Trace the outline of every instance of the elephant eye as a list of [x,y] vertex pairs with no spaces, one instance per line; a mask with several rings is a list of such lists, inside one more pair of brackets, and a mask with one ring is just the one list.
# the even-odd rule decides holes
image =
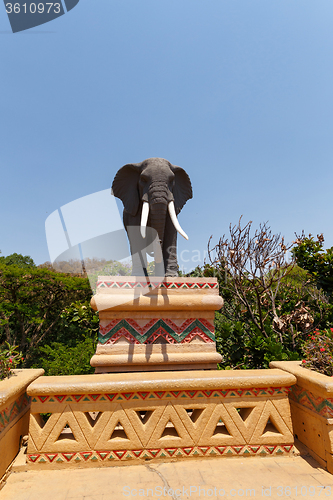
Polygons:
[[140,180],[143,182],[147,182],[148,179],[146,175],[141,175]]

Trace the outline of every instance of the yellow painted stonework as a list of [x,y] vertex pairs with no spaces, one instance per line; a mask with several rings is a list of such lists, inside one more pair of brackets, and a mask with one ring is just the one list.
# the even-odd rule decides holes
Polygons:
[[100,276],[98,280],[96,293],[91,302],[92,308],[99,311],[100,325],[99,340],[95,354],[91,360],[91,364],[95,369],[95,373],[141,371],[215,369],[222,358],[216,350],[214,331],[214,313],[223,306],[223,301],[219,294],[217,278],[178,278]]
[[10,464],[18,453],[20,446],[20,438],[28,433],[30,400],[26,393],[26,388],[31,382],[44,373],[43,369],[27,369],[25,370],[12,370],[10,378],[0,382],[0,478],[1,478]]
[[290,361],[280,362],[270,362],[270,367],[274,369],[278,368],[284,370],[288,373],[293,374],[297,379],[297,383],[292,389],[289,395],[294,434],[306,446],[313,457],[330,472],[333,473],[333,382],[332,378],[308,369],[303,368],[300,361]]
[[[295,382],[295,377],[280,370],[215,371],[131,373],[56,377],[42,377],[29,386],[28,392],[32,400],[27,457],[29,469],[46,468],[126,465],[150,460],[157,461],[216,457],[282,455],[293,453],[293,434],[288,402],[288,390]],[[44,424],[41,414],[50,413],[50,418]]]

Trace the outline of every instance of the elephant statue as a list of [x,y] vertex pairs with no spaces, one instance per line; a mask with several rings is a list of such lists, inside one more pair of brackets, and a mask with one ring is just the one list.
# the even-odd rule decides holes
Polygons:
[[192,186],[188,175],[181,167],[172,165],[169,161],[161,158],[149,158],[140,163],[124,165],[117,173],[113,181],[111,193],[122,200],[124,206],[123,221],[129,239],[132,258],[132,275],[137,276],[147,275],[147,254],[154,256],[155,264],[155,276],[178,276],[177,251],[177,231],[187,240],[187,235],[182,229],[178,221],[177,216],[188,199],[192,198]]

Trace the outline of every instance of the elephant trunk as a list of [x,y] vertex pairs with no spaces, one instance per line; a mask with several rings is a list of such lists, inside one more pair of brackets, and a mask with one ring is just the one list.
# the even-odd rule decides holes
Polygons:
[[166,221],[167,207],[166,203],[156,202],[158,203],[153,203],[150,207],[149,215],[150,227],[157,231],[158,239],[154,242],[153,246],[154,250],[154,257],[155,263],[161,263],[163,259],[162,252],[164,236],[165,226]]
[[166,219],[167,211],[167,203],[154,203],[150,205],[149,218],[150,222],[149,226],[157,231],[158,237],[161,245],[163,244]]

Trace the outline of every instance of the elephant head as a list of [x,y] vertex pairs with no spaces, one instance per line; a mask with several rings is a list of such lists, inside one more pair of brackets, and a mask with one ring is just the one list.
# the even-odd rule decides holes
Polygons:
[[139,217],[142,237],[145,237],[145,232],[147,224],[157,231],[161,245],[163,243],[167,214],[168,212],[175,228],[182,236],[188,239],[187,235],[182,229],[178,221],[177,216],[188,199],[192,198],[192,189],[189,177],[185,171],[181,168],[173,165],[166,160],[161,158],[151,158],[137,164],[127,164],[118,171],[114,179],[112,186],[112,193],[123,201],[124,209],[124,214],[126,213],[133,217]]

